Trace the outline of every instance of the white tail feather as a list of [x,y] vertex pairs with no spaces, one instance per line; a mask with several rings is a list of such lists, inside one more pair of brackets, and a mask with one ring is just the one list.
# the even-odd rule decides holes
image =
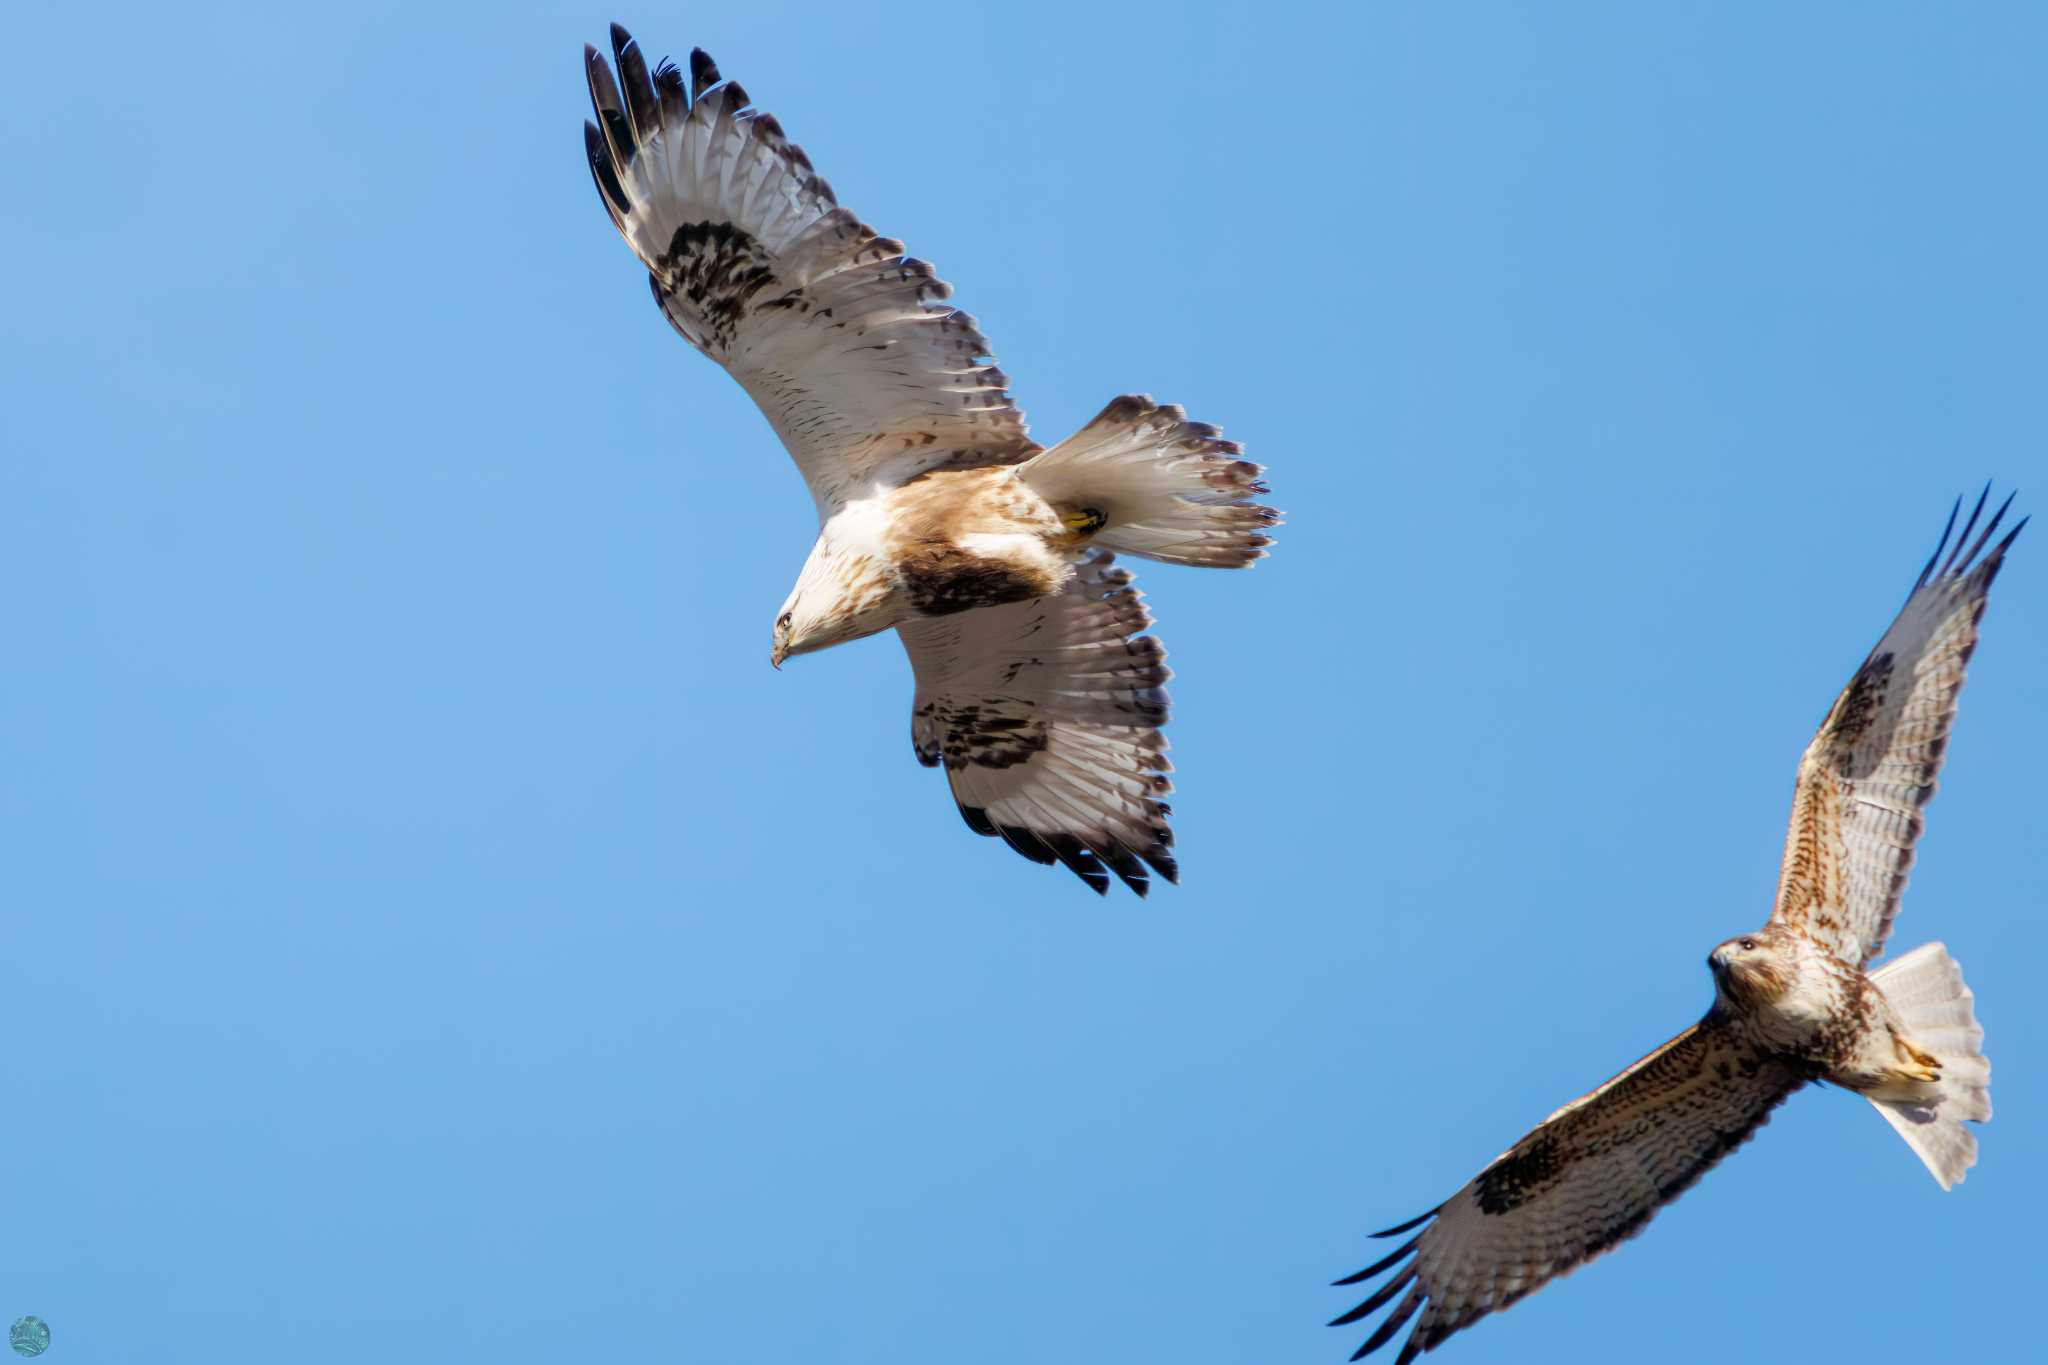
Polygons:
[[1217,567],[1242,567],[1264,556],[1270,537],[1263,533],[1280,522],[1276,510],[1249,502],[1250,497],[1268,491],[1258,480],[1262,467],[1241,458],[1241,446],[1220,438],[1218,428],[1188,421],[1180,406],[1160,405],[1144,395],[1126,395],[1113,401],[1083,429],[1020,466],[1019,474],[1036,492],[1063,510],[1094,509],[1108,520],[1092,541],[1102,547],[1162,562]]
[[1958,965],[1940,942],[1921,946],[1873,971],[1869,979],[1879,986],[1913,1044],[1939,1059],[1942,1074],[1920,1094],[1907,1098],[1867,1098],[1916,1153],[1945,1190],[1961,1180],[1977,1158],[1976,1138],[1963,1121],[1982,1122],[1991,1118],[1989,1087],[1990,1064],[1981,1051],[1983,1031],[1974,1019],[1973,996]]

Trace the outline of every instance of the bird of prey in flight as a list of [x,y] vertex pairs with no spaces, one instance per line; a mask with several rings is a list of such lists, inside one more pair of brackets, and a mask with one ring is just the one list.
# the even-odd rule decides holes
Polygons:
[[803,151],[699,50],[683,69],[647,63],[635,40],[614,24],[611,61],[585,48],[595,120],[584,127],[589,161],[604,208],[648,273],[657,305],[684,339],[727,370],[752,397],[798,465],[816,505],[821,532],[772,628],[771,662],[895,628],[913,663],[912,743],[920,763],[944,767],[965,823],[1039,863],[1064,865],[1101,893],[1114,875],[1142,896],[1153,874],[1177,881],[1167,795],[1165,655],[1118,553],[1169,563],[1233,569],[1262,558],[1278,513],[1255,503],[1261,471],[1214,428],[1140,395],[1117,398],[1076,434],[1047,449],[1033,442],[974,318],[944,303],[952,291],[929,266],[840,206]]
[[1487,1314],[1497,1312],[1629,1237],[1750,1136],[1788,1095],[1811,1082],[1827,1082],[1867,1097],[1946,1190],[1976,1161],[1976,1139],[1963,1123],[1990,1118],[1989,1072],[1968,986],[1942,943],[1929,943],[1870,970],[1891,929],[1937,777],[1989,589],[2024,519],[1984,554],[2011,498],[1975,533],[1987,500],[1983,496],[1950,550],[1956,512],[1897,617],[1834,703],[1800,763],[1775,909],[1765,926],[1716,945],[1708,958],[1716,995],[1704,1018],[1603,1085],[1557,1110],[1433,1211],[1375,1236],[1421,1231],[1389,1255],[1338,1284],[1349,1285],[1395,1270],[1368,1298],[1331,1325],[1353,1324],[1391,1303],[1391,1311],[1352,1358],[1378,1350],[1414,1317],[1396,1364],[1404,1365]]

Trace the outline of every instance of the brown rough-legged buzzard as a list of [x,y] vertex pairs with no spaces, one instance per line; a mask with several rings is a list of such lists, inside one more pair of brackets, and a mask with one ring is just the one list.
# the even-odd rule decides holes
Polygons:
[[1402,1266],[1366,1300],[1331,1325],[1351,1324],[1391,1303],[1393,1307],[1352,1359],[1384,1346],[1411,1318],[1417,1319],[1396,1360],[1403,1365],[1489,1313],[1498,1312],[1630,1236],[1756,1130],[1788,1095],[1811,1081],[1826,1081],[1864,1095],[1909,1144],[1946,1190],[1975,1162],[1976,1140],[1963,1122],[1989,1119],[1988,1071],[1968,986],[1942,944],[1931,943],[1866,972],[1887,937],[1935,785],[1989,588],[2024,520],[1983,555],[2006,510],[2002,505],[1971,541],[1986,502],[1982,496],[1945,562],[1956,513],[1897,618],[1833,705],[1800,763],[1781,882],[1773,914],[1763,929],[1722,942],[1709,957],[1716,999],[1701,1021],[1590,1093],[1557,1110],[1438,1208],[1376,1237],[1423,1229],[1393,1253],[1337,1284],[1356,1284]]
[[917,674],[912,733],[919,761],[945,768],[966,824],[1040,863],[1062,863],[1101,893],[1115,876],[1142,896],[1153,873],[1177,881],[1166,795],[1164,656],[1126,571],[1110,567],[1113,550],[1172,564],[1243,568],[1263,556],[1279,514],[1255,503],[1261,470],[1213,428],[1142,396],[1119,397],[1079,433],[1048,449],[1033,443],[973,317],[945,305],[950,286],[841,206],[800,149],[698,50],[686,73],[665,62],[650,70],[636,42],[612,26],[613,68],[591,47],[585,65],[597,121],[584,127],[589,164],[609,217],[648,271],[655,299],[678,333],[729,372],[756,401],[804,475],[819,513],[820,535],[773,627],[772,662],[896,627]]

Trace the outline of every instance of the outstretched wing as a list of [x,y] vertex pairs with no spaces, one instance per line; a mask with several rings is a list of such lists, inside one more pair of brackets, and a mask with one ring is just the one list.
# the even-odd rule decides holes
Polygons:
[[1112,872],[1141,897],[1149,888],[1148,867],[1170,882],[1178,881],[1164,796],[1171,791],[1162,727],[1167,719],[1165,652],[1155,638],[1137,634],[1152,622],[1127,571],[1112,566],[1113,556],[1098,550],[1082,561],[1066,591],[1048,598],[911,621],[899,626],[917,678],[911,731],[917,757],[925,766],[944,766],[965,823],[982,835],[1001,838],[1024,857],[1043,864],[1061,863],[1105,895]]
[[1355,1285],[1411,1260],[1359,1306],[1330,1325],[1350,1325],[1393,1301],[1395,1307],[1351,1359],[1358,1359],[1382,1346],[1421,1311],[1396,1360],[1403,1365],[1489,1313],[1499,1311],[1641,1230],[1650,1218],[1750,1136],[1804,1079],[1783,1065],[1745,1047],[1711,1017],[1662,1046],[1599,1088],[1554,1113],[1436,1210],[1375,1236],[1388,1237],[1429,1225],[1391,1255],[1337,1284]]
[[585,50],[596,124],[586,123],[586,146],[597,187],[613,222],[648,270],[656,300],[683,338],[729,371],[755,400],[799,465],[823,519],[857,491],[878,481],[893,485],[934,467],[1015,462],[1037,450],[972,317],[942,304],[951,291],[927,263],[905,256],[902,243],[881,237],[843,207],[771,115],[754,111],[740,85],[724,82],[709,56],[693,50],[687,90],[681,70],[664,62],[651,73],[637,44],[616,24],[610,31],[618,76],[593,47]]
[[1801,930],[1844,961],[1865,964],[1881,950],[1900,901],[1924,822],[1920,809],[1932,798],[1988,591],[2025,519],[1979,561],[1978,557],[2004,517],[2010,496],[1972,542],[1986,499],[1983,495],[1943,563],[1957,512],[1896,619],[1834,704],[1801,760],[1773,921]]

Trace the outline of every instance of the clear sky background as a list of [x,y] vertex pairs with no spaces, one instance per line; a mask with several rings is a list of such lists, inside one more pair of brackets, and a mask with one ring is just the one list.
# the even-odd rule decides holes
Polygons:
[[[52,1323],[50,1362],[182,1362],[1341,1362],[1364,1334],[1320,1325],[1357,1300],[1326,1284],[1375,1256],[1366,1233],[1429,1208],[1545,1114],[1694,1020],[1711,998],[1703,954],[1768,913],[1796,757],[1905,594],[1955,497],[1993,478],[2048,510],[2042,409],[2048,16],[2032,5],[1178,6],[260,6],[199,4],[11,10],[1,56],[0,903],[3,907],[0,1313]],[[583,165],[581,47],[618,17],[658,56],[705,45],[808,150],[848,205],[937,265],[984,324],[1040,437],[1057,439],[1128,389],[1182,402],[1264,460],[1289,522],[1274,558],[1249,575],[1140,567],[1173,659],[1181,888],[1104,900],[969,833],[909,747],[907,662],[886,637],[768,669],[768,629],[815,532],[798,476],[739,389],[667,330]],[[1812,1091],[1629,1246],[1447,1346],[1458,1362],[2019,1357],[2038,1345],[2039,1212],[2048,1205],[2048,859],[2038,781],[2048,757],[2048,527],[2034,529],[1999,582],[1896,945],[1944,938],[1977,988],[1997,1085],[1981,1165],[1948,1196],[1863,1101]]]

